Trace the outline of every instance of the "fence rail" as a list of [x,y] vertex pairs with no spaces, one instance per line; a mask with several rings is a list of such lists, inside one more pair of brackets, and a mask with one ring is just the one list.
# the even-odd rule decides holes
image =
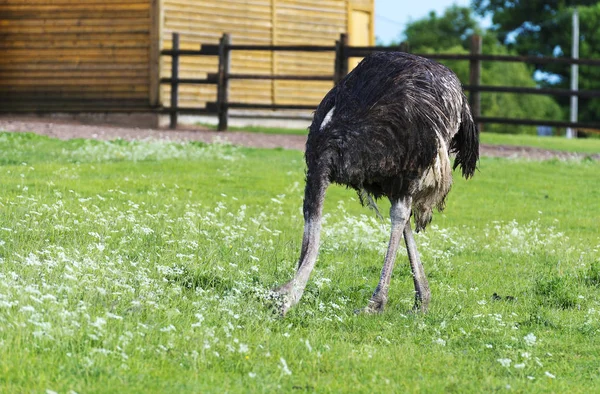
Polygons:
[[[296,110],[314,110],[317,105],[240,103],[229,101],[229,80],[286,80],[309,81],[330,81],[335,84],[348,73],[348,63],[350,57],[363,57],[375,51],[407,51],[407,47],[383,47],[379,46],[361,47],[349,47],[347,35],[343,33],[333,46],[293,45],[232,45],[229,33],[221,37],[219,44],[202,44],[198,50],[180,50],[179,45],[179,33],[172,33],[172,49],[161,51],[161,55],[172,57],[171,78],[161,78],[159,83],[171,85],[171,100],[169,108],[164,108],[161,112],[170,114],[170,128],[176,128],[178,114],[217,114],[219,121],[218,130],[223,131],[228,128],[229,109]],[[527,56],[486,55],[481,53],[481,37],[474,35],[471,41],[471,50],[469,54],[415,54],[435,60],[462,60],[469,61],[469,85],[463,85],[464,90],[469,92],[469,99],[476,122],[482,124],[491,123],[561,127],[568,127],[576,129],[596,130],[600,129],[600,123],[588,123],[548,120],[549,119],[523,119],[481,116],[480,92],[491,92],[596,98],[600,97],[600,90],[575,90],[548,88],[535,88],[511,86],[493,86],[481,85],[481,62],[486,61],[519,62],[531,64],[542,64],[555,63],[600,66],[600,59],[577,59]],[[230,73],[232,51],[335,52],[333,75],[283,75]],[[206,103],[206,108],[187,108],[178,106],[178,89],[180,84],[190,84],[195,85],[208,84],[217,85],[216,101]],[[206,78],[179,78],[179,60],[180,56],[218,56],[218,73],[208,73]]]

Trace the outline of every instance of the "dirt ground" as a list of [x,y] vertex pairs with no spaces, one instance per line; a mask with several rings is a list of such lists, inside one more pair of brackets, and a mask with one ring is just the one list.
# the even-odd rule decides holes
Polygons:
[[[117,127],[109,125],[92,125],[82,124],[75,121],[68,121],[34,117],[0,116],[0,130],[15,132],[32,132],[61,139],[84,138],[91,138],[103,140],[109,140],[120,138],[127,140],[134,140],[157,139],[175,141],[202,141],[208,143],[216,141],[224,141],[243,146],[265,148],[280,148],[303,150],[305,145],[306,137],[297,135],[279,135],[237,131],[219,132],[208,130],[200,126],[188,127],[182,127],[176,130],[162,129],[151,129],[127,127]],[[491,145],[481,144],[480,149],[481,156],[523,158],[542,160],[555,158],[562,159],[574,159],[588,157],[600,160],[600,154],[591,155],[542,149],[538,148],[502,145]]]

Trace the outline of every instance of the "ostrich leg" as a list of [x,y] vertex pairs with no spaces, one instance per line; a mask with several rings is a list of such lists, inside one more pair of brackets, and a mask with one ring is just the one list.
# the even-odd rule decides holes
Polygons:
[[391,234],[388,248],[381,273],[380,280],[364,312],[369,313],[377,313],[382,312],[387,301],[388,291],[397,251],[401,237],[405,227],[410,224],[408,222],[410,217],[412,198],[408,197],[393,201],[390,209],[391,225]]
[[404,237],[414,281],[415,291],[415,301],[414,310],[417,311],[427,312],[430,299],[430,291],[429,286],[420,258],[413,235],[410,223],[410,221],[408,221],[404,229]]
[[298,264],[296,273],[294,279],[274,290],[282,296],[283,302],[280,308],[281,315],[284,316],[291,307],[298,303],[303,294],[307,282],[316,262],[319,246],[323,203],[328,182],[325,177],[317,176],[313,176],[309,173],[307,177],[303,210],[305,222],[300,258]]

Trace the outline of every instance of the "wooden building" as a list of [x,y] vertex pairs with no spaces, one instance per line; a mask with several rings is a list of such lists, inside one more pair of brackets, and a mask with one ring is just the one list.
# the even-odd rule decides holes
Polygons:
[[[348,32],[350,45],[373,45],[374,0],[42,0],[1,0],[0,5],[0,112],[115,112],[149,111],[169,102],[169,87],[158,83],[160,77],[169,77],[171,58],[159,56],[160,50],[170,48],[171,32],[180,32],[181,49],[197,49],[201,43],[217,43],[222,33],[231,33],[232,44],[303,44],[332,45],[342,32]],[[333,74],[334,53],[283,53],[234,51],[232,55],[231,71],[242,73],[290,74]],[[327,82],[270,81],[266,80],[242,81],[231,82],[230,95],[232,101],[260,103],[274,103],[317,104],[332,84]],[[180,77],[201,78],[217,70],[217,59],[212,57],[181,57],[180,62]],[[216,87],[208,85],[182,86],[179,94],[181,107],[202,107],[206,101],[215,101]]]

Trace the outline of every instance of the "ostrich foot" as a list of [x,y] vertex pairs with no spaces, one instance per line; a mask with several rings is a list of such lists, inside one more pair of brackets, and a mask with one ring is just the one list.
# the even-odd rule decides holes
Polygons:
[[285,317],[288,310],[293,306],[292,298],[292,283],[290,282],[271,290],[271,298],[270,299],[273,307],[276,313],[278,313],[281,317]]
[[428,311],[428,307],[429,303],[428,302],[424,302],[420,300],[415,300],[414,307],[413,305],[412,311],[415,313],[421,313],[426,314]]
[[361,314],[378,314],[383,312],[387,301],[387,299],[378,297],[377,298],[373,298],[369,300],[368,305],[362,309],[356,311],[356,313]]
[[413,312],[418,313],[427,313],[430,301],[431,294],[428,286],[425,288],[419,290],[421,291],[417,291],[415,295],[415,302],[413,308]]
[[416,301],[409,313],[416,314],[426,314],[428,311],[428,307],[425,305],[421,303],[417,302]]

